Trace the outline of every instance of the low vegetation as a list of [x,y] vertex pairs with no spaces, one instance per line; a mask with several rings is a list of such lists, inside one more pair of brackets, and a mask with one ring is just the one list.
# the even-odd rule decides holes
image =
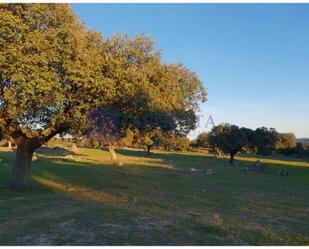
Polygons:
[[[216,158],[212,155],[204,152],[178,152],[156,151],[149,156],[146,151],[136,150],[117,150],[118,160],[113,165],[107,150],[83,149],[79,148],[73,152],[64,149],[60,152],[53,149],[44,148],[37,153],[38,160],[33,163],[33,169],[31,178],[32,186],[30,190],[18,192],[8,189],[1,189],[0,194],[0,245],[7,245],[309,245],[309,199],[307,194],[309,190],[309,163],[305,162],[256,157],[236,156],[237,162],[232,166],[228,160]],[[13,159],[13,152],[1,152],[0,175],[0,186],[8,186]],[[258,158],[267,168],[265,173],[251,172],[243,172]],[[283,167],[289,171],[289,176],[280,176],[276,173]]]

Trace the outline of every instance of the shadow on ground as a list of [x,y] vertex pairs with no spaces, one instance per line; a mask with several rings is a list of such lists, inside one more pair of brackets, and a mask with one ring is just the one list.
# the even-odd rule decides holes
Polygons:
[[[38,156],[39,160],[33,163],[32,172],[33,184],[37,187],[25,192],[17,192],[9,190],[0,190],[0,245],[7,245],[304,245],[308,240],[309,201],[306,194],[309,190],[308,182],[309,168],[291,167],[293,174],[288,177],[278,177],[275,173],[276,166],[269,166],[271,170],[268,174],[243,174],[237,167],[229,165],[227,161],[196,153],[165,153],[157,152],[148,157],[145,151],[135,151],[117,150],[122,166],[112,165],[107,152],[87,149],[81,149],[79,153],[73,154],[73,160],[65,160],[58,156]],[[8,183],[13,158],[11,153],[0,153],[0,157],[4,159],[0,167],[0,182],[4,185]],[[212,169],[213,174],[209,175],[201,174],[206,169]],[[192,172],[192,168],[200,170]]]

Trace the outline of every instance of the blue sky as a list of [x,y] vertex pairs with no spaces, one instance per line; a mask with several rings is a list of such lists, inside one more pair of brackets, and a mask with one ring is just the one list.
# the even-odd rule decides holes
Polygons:
[[279,132],[293,132],[299,137],[309,137],[309,4],[73,4],[73,9],[87,26],[101,32],[104,37],[109,37],[115,32],[128,32],[131,36],[142,33],[146,33],[154,39],[156,46],[163,50],[163,59],[168,62],[182,62],[189,68],[197,73],[208,91],[208,102],[201,105],[200,127],[190,135],[193,136],[211,127],[205,127],[210,114],[216,124],[226,122],[252,128],[263,126],[276,128]]

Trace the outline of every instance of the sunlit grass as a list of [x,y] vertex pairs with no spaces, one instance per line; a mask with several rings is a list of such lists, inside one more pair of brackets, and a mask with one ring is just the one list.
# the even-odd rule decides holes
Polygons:
[[[24,192],[17,192],[6,189],[0,191],[0,245],[35,244],[110,245],[264,245],[308,245],[309,189],[309,169],[307,163],[283,160],[277,158],[262,158],[261,162],[267,164],[267,173],[243,173],[240,167],[249,167],[259,157],[245,156],[237,157],[238,163],[232,167],[226,159],[219,159],[208,153],[194,152],[176,152],[156,151],[148,157],[146,151],[125,150],[117,149],[118,161],[112,162],[108,151],[81,148],[69,157],[56,155],[38,154],[38,161],[34,162],[32,168],[32,177],[34,188]],[[0,165],[0,186],[8,186],[13,158],[12,152],[1,152],[0,156],[3,160]],[[286,177],[277,176],[277,168],[286,167],[291,174]],[[205,173],[210,168],[213,173],[209,175]]]
[[258,157],[253,157],[240,156],[236,157],[237,160],[249,162],[254,162],[258,160],[259,160],[263,163],[281,165],[296,166],[305,167],[309,167],[309,163],[305,162],[298,161],[294,160],[273,159],[270,159]]

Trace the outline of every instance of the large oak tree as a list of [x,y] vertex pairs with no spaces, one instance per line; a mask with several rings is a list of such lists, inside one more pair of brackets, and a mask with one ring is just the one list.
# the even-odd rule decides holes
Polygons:
[[113,92],[112,82],[107,81],[100,71],[100,53],[103,42],[99,34],[92,31],[87,32],[85,28],[79,21],[68,5],[58,4],[0,4],[0,121],[2,133],[13,138],[17,146],[16,156],[11,183],[12,187],[18,189],[27,188],[32,155],[35,150],[55,135],[62,132],[77,131],[85,125],[86,112],[91,108],[99,106],[111,99]]
[[[120,118],[120,131],[130,126],[135,126],[141,130],[169,127],[169,129],[187,129],[193,126],[191,120],[198,107],[198,101],[206,101],[206,93],[201,83],[195,74],[180,64],[167,64],[162,62],[161,55],[154,45],[151,39],[143,35],[130,39],[128,35],[116,35],[105,41],[100,34],[94,31],[87,31],[67,4],[0,4],[0,117],[1,133],[14,139],[17,149],[11,184],[12,188],[21,189],[28,187],[29,174],[33,152],[55,135],[61,133],[68,133],[79,136],[85,134],[89,115],[94,110],[112,110],[118,113]],[[146,121],[144,117],[152,117]]]

